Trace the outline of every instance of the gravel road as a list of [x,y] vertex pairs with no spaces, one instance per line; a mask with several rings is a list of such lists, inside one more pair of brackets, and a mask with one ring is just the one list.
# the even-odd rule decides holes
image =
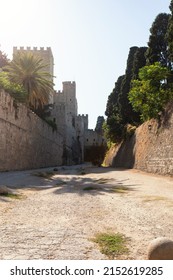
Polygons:
[[150,174],[134,170],[121,170],[110,168],[94,168],[87,165],[82,166],[66,167],[58,167],[58,171],[54,171],[51,175],[53,168],[39,170],[11,172],[6,172],[0,173],[0,186],[6,186],[13,190],[14,193],[20,194],[19,199],[11,197],[0,196],[0,259],[50,259],[83,260],[91,259],[98,260],[108,258],[101,253],[98,246],[91,239],[96,233],[103,232],[123,233],[127,238],[128,242],[129,254],[117,257],[119,259],[129,259],[133,260],[146,259],[147,249],[149,242],[156,237],[167,237],[173,239],[173,228],[172,224],[173,216],[173,178]]

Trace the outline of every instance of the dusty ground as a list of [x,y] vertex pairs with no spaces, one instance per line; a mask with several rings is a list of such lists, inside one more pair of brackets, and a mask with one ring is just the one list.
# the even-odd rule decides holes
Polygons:
[[[135,170],[119,170],[108,168],[92,168],[85,166],[85,174],[80,166],[60,168],[51,178],[44,178],[33,175],[36,173],[38,176],[38,171],[28,171],[0,173],[0,186],[4,185],[10,187],[16,192],[22,194],[20,199],[9,198],[0,196],[0,259],[106,259],[106,256],[101,254],[97,245],[90,240],[97,232],[119,232],[124,234],[128,239],[129,254],[117,258],[126,259],[145,259],[149,242],[156,237],[164,236],[173,239],[173,229],[172,225],[173,215],[173,179],[167,177],[157,176],[140,172]],[[53,168],[41,170],[41,172],[49,172]],[[93,190],[83,190],[89,187],[93,187]]]

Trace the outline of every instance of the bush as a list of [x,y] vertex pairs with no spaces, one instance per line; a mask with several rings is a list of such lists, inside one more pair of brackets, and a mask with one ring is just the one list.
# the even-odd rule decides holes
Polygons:
[[7,92],[17,101],[21,103],[26,103],[27,98],[27,94],[23,87],[20,85],[10,82],[8,77],[8,73],[6,72],[0,72],[0,88],[5,90]]

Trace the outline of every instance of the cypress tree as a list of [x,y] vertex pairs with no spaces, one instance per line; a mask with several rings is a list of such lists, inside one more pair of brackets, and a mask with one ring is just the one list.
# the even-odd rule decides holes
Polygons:
[[173,0],[171,0],[170,6],[169,6],[171,13],[171,15],[169,19],[167,34],[168,46],[168,53],[169,59],[172,65],[173,59]]
[[[133,124],[140,121],[140,118],[138,113],[134,112],[128,98],[128,94],[130,90],[131,86],[131,82],[134,75],[133,68],[134,70],[134,66],[135,56],[138,50],[138,47],[134,46],[135,47],[131,47],[129,53],[127,61],[127,66],[125,76],[122,82],[121,91],[120,95],[119,96],[119,105],[122,118],[122,123],[125,125],[129,123],[131,123]],[[136,68],[135,72],[137,70]],[[137,55],[136,58],[137,60]]]
[[148,45],[148,49],[146,53],[147,65],[150,65],[156,63],[154,62],[159,62],[163,66],[168,66],[169,63],[168,58],[168,40],[167,35],[168,25],[170,17],[170,14],[162,13],[160,13],[155,19],[150,29],[151,36],[150,34]]

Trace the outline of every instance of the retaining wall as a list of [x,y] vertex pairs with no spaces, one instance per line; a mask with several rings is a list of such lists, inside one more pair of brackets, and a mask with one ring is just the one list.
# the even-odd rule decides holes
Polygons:
[[118,167],[130,168],[134,168],[148,172],[161,174],[166,175],[173,175],[173,104],[171,103],[167,108],[166,112],[161,121],[151,120],[138,127],[135,134],[125,141],[119,145],[110,149],[105,159],[105,164],[109,166]]

